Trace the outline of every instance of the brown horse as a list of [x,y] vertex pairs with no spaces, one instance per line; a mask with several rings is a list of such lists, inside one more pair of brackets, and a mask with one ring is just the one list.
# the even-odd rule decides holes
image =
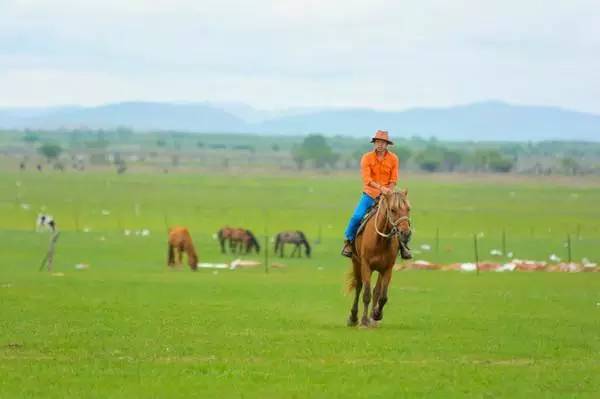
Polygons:
[[[364,309],[361,321],[361,326],[370,326],[383,318],[383,308],[388,299],[387,294],[392,275],[393,266],[400,250],[400,245],[406,245],[411,234],[410,219],[410,204],[407,197],[407,190],[381,195],[375,215],[368,220],[362,232],[355,238],[352,258],[353,268],[349,276],[349,290],[355,289],[355,295],[348,322],[348,326],[355,326],[358,322],[358,301],[362,288]],[[379,273],[378,278],[371,297],[371,275],[375,270]],[[371,299],[373,299],[372,316],[368,318],[368,310]]]
[[300,246],[304,244],[306,257],[310,257],[311,253],[311,248],[305,235],[302,231],[284,231],[276,235],[275,240],[275,246],[274,251],[275,253],[279,252],[279,257],[284,257],[284,243],[290,243],[295,245],[294,249],[290,256],[293,257],[295,253],[299,258],[301,255],[301,251]]
[[257,254],[260,252],[260,246],[257,239],[250,230],[239,228],[232,228],[227,226],[219,230],[217,234],[221,248],[222,253],[226,253],[225,245],[228,240],[231,253],[240,252],[244,249],[246,254],[250,252],[254,248]]
[[[186,252],[189,266],[193,271],[197,270],[198,257],[193,244],[192,239],[188,230],[186,227],[173,227],[169,229],[168,244],[168,266],[173,267],[176,265],[180,265],[182,261],[182,256],[183,252]],[[177,252],[177,259],[175,259],[175,252]]]

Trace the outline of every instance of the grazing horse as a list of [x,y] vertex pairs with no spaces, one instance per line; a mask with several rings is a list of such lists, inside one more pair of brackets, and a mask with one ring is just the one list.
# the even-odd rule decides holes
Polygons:
[[290,243],[296,245],[293,251],[290,255],[292,258],[296,253],[298,258],[301,256],[300,246],[303,245],[305,246],[305,253],[307,257],[310,257],[311,252],[311,248],[306,237],[304,233],[300,231],[284,231],[276,235],[275,240],[275,253],[279,252],[279,257],[284,257],[284,243]]
[[[375,213],[366,223],[363,230],[355,239],[352,259],[353,267],[349,274],[349,290],[355,289],[355,296],[348,320],[348,326],[355,326],[358,322],[358,301],[362,288],[364,309],[360,325],[367,327],[383,319],[383,308],[388,299],[387,294],[392,275],[393,266],[401,245],[406,245],[411,234],[410,217],[410,204],[407,197],[407,190],[382,195]],[[371,297],[371,275],[375,270],[379,273],[378,278]],[[373,299],[372,316],[368,318],[368,310],[371,299]]]
[[235,253],[244,249],[246,254],[250,252],[254,248],[257,254],[260,252],[260,246],[257,239],[250,230],[239,228],[232,228],[227,226],[219,230],[217,234],[221,248],[221,252],[225,254],[226,250],[225,245],[228,240],[231,253]]
[[[173,267],[177,264],[180,265],[182,261],[182,255],[184,251],[187,254],[188,264],[193,271],[197,270],[198,257],[193,244],[192,239],[188,230],[186,227],[173,227],[169,229],[168,244],[168,266]],[[175,259],[175,252],[177,252],[177,259]]]

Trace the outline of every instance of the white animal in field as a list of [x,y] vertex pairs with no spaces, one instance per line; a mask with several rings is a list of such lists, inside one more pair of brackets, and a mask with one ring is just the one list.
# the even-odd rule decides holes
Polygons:
[[36,232],[40,232],[49,230],[53,232],[56,231],[56,224],[52,216],[51,215],[43,214],[38,214],[37,220],[36,223]]

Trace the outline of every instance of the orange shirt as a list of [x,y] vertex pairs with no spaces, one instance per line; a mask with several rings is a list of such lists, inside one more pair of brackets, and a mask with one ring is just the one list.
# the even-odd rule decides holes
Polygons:
[[383,159],[379,160],[375,151],[371,151],[363,155],[361,159],[361,173],[363,181],[363,192],[373,198],[379,197],[381,191],[368,185],[373,181],[381,185],[386,186],[397,183],[398,175],[399,161],[396,155],[388,151],[385,152]]

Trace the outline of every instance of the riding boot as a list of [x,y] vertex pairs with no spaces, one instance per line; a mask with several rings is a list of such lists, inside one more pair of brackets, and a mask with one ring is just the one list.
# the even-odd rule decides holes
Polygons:
[[412,255],[409,248],[408,247],[403,241],[400,241],[400,250],[401,258],[406,260],[411,259],[412,259]]
[[341,255],[351,258],[353,253],[352,252],[352,241],[348,240],[345,240],[344,242],[344,246],[341,252]]

